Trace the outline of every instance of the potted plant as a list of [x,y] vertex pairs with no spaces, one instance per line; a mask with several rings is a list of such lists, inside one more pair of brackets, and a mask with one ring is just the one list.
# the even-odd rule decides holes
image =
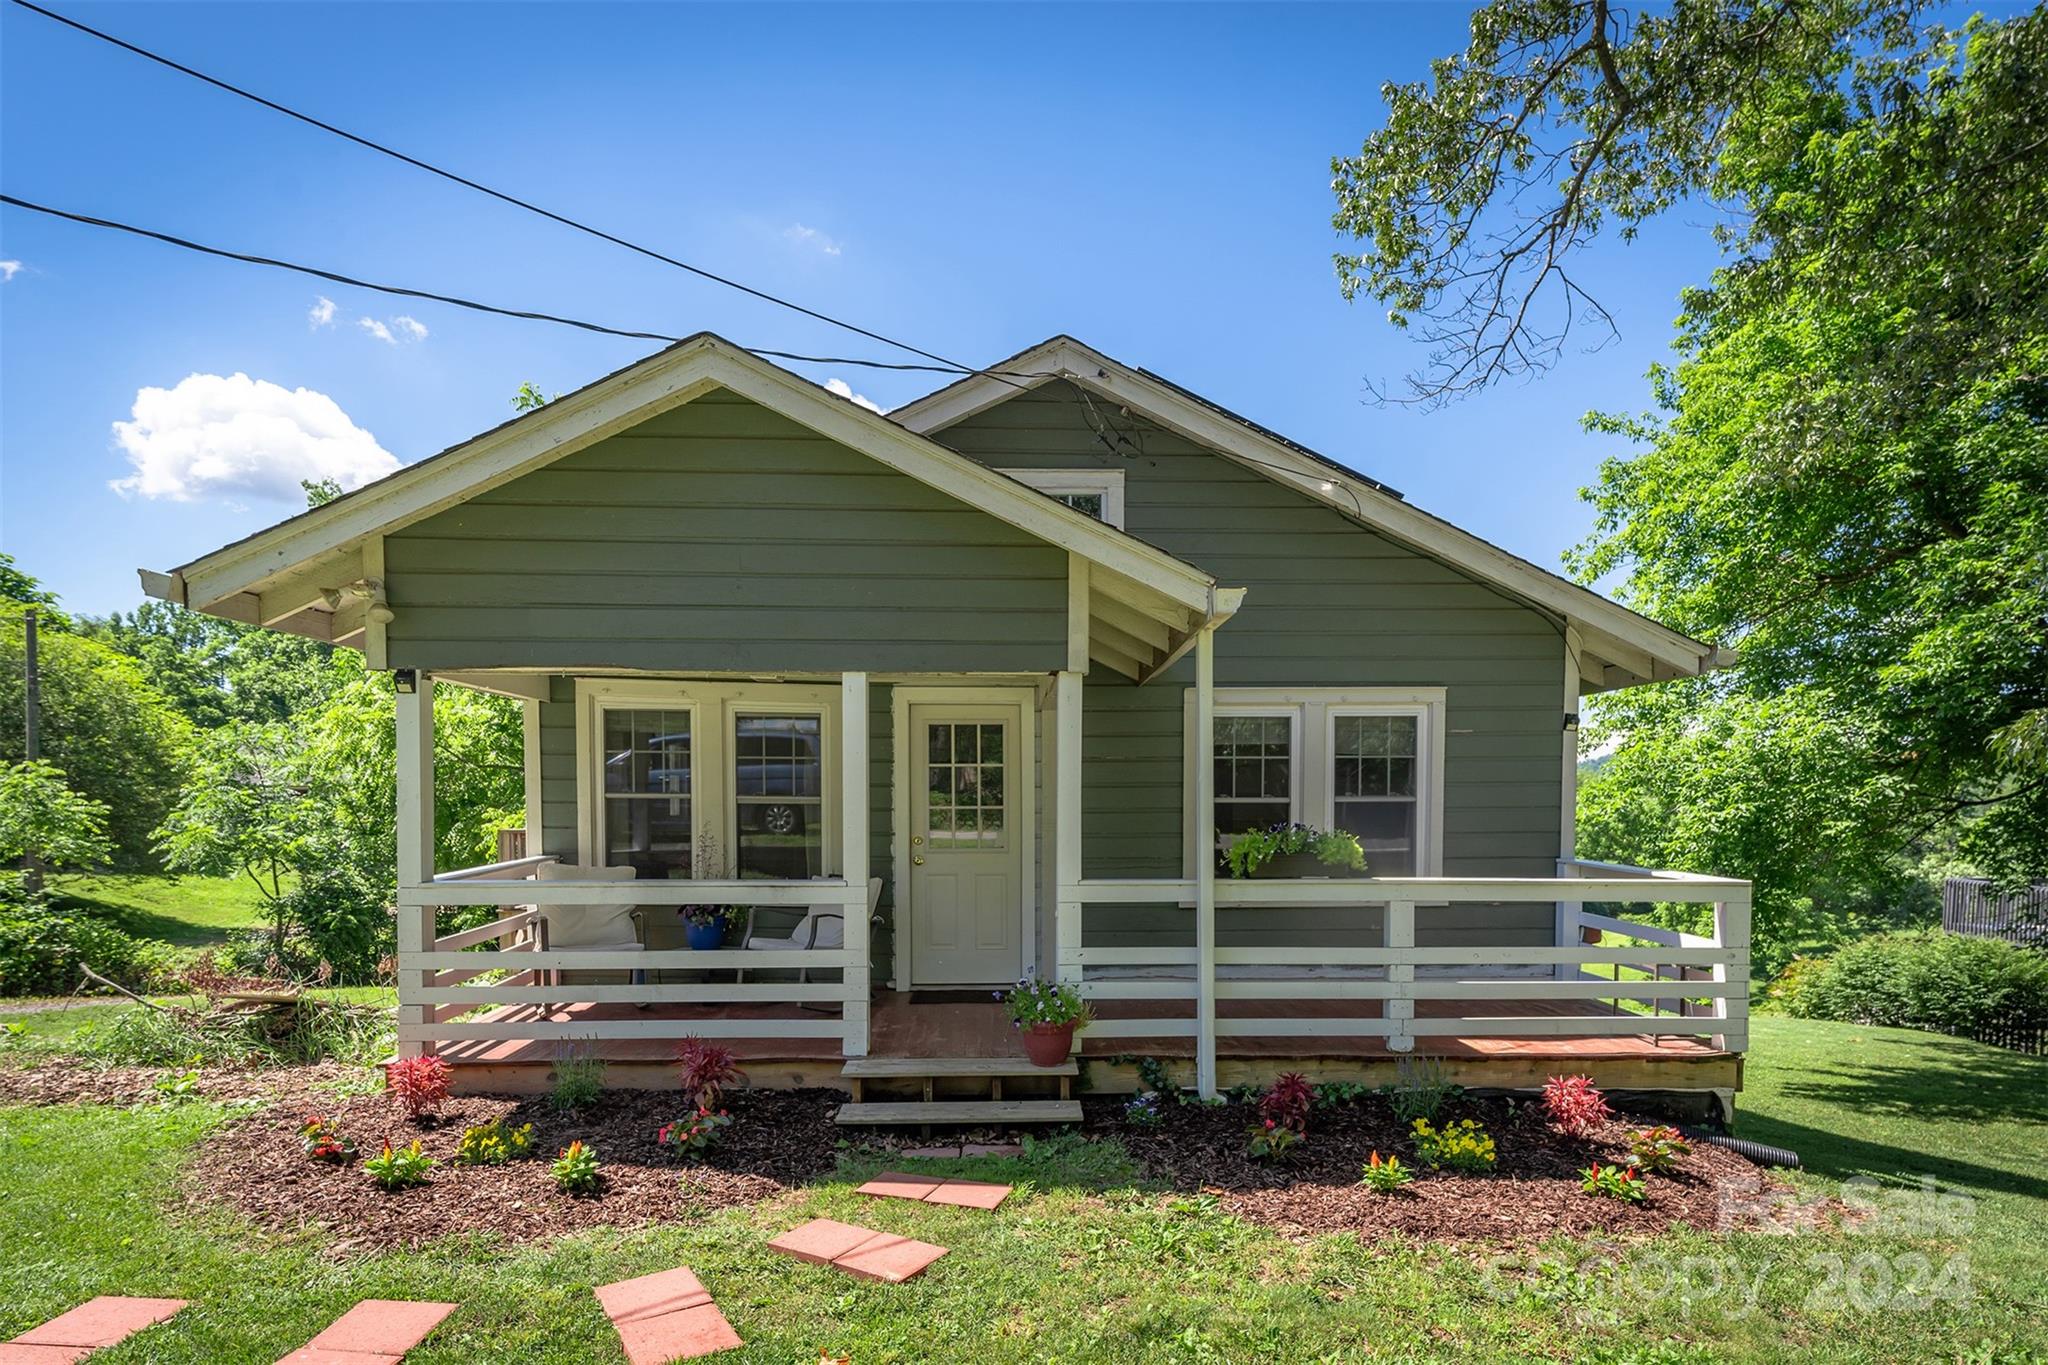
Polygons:
[[1092,1008],[1070,984],[1025,977],[1003,999],[1012,1024],[1022,1033],[1025,1053],[1033,1065],[1044,1067],[1057,1066],[1071,1054],[1074,1030],[1093,1019]]
[[727,925],[735,907],[721,905],[680,906],[679,913],[683,922],[688,947],[694,950],[716,950],[723,944]]
[[1298,822],[1245,831],[1234,838],[1223,853],[1224,864],[1234,878],[1260,877],[1285,878],[1343,875],[1362,877],[1367,873],[1363,851],[1355,835],[1345,831],[1326,831]]

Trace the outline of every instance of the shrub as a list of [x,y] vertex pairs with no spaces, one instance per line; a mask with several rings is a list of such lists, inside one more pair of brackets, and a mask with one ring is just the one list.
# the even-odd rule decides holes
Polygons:
[[1476,1120],[1468,1118],[1437,1129],[1426,1119],[1416,1119],[1412,1126],[1418,1156],[1429,1166],[1478,1173],[1488,1172],[1494,1167],[1497,1157],[1495,1141]]
[[577,1053],[556,1061],[550,1070],[551,1104],[559,1111],[580,1110],[595,1102],[603,1093],[606,1065],[601,1058],[585,1053]]
[[692,1116],[663,1125],[657,1132],[657,1144],[684,1158],[701,1157],[720,1141],[723,1130],[733,1122],[729,1114],[700,1107]]
[[283,963],[285,969],[302,978],[319,977],[334,984],[362,984],[376,981],[379,958],[392,947],[393,925],[385,896],[345,870],[304,876],[284,894],[279,914],[297,930],[287,937]]
[[562,1149],[550,1169],[558,1188],[569,1194],[585,1194],[593,1192],[598,1188],[601,1179],[596,1151],[578,1139]]
[[1395,1117],[1404,1124],[1411,1124],[1418,1119],[1436,1122],[1444,1106],[1463,1093],[1462,1087],[1449,1080],[1440,1059],[1403,1056],[1397,1062],[1397,1081],[1380,1089]]
[[744,1081],[744,1073],[737,1067],[734,1054],[731,1049],[694,1036],[686,1036],[679,1043],[677,1053],[683,1095],[701,1110],[715,1109],[722,1100],[726,1087]]
[[502,1118],[465,1128],[454,1160],[463,1165],[496,1165],[527,1156],[532,1145],[534,1127],[531,1122],[512,1129]]
[[1413,1170],[1401,1164],[1396,1156],[1382,1157],[1375,1149],[1362,1171],[1361,1178],[1363,1184],[1377,1193],[1395,1193],[1413,1181]]
[[416,1122],[423,1116],[434,1113],[448,1097],[453,1070],[445,1060],[431,1053],[415,1057],[399,1059],[386,1067],[387,1088],[394,1101],[403,1106],[409,1118]]
[[1998,939],[1980,938],[1935,931],[1909,931],[1871,937],[1846,946],[1808,976],[1803,971],[1798,988],[1784,1003],[1798,1016],[1968,1034],[2015,1012],[2048,1017],[2048,954]]
[[316,1114],[306,1117],[300,1129],[302,1146],[308,1156],[315,1160],[339,1164],[354,1159],[357,1153],[354,1141],[341,1133],[333,1121]]
[[1151,1128],[1160,1126],[1163,1121],[1160,1097],[1156,1091],[1134,1095],[1124,1106],[1124,1121],[1134,1127]]
[[1692,1144],[1675,1127],[1659,1126],[1641,1130],[1631,1135],[1630,1148],[1634,1165],[1646,1171],[1657,1173],[1667,1173],[1677,1168],[1680,1158],[1692,1152]]
[[1304,1141],[1303,1134],[1268,1117],[1248,1128],[1247,1151],[1252,1158],[1260,1160],[1281,1160],[1291,1155],[1293,1149]]
[[1581,1172],[1583,1192],[1635,1203],[1641,1203],[1646,1195],[1646,1181],[1635,1167],[1601,1166],[1597,1161]]
[[84,910],[24,891],[19,874],[0,873],[0,995],[65,995],[80,987],[83,965],[128,988],[145,993],[172,984],[180,967],[181,955],[167,944],[135,938]]
[[1312,1087],[1301,1073],[1289,1072],[1281,1075],[1259,1100],[1259,1112],[1262,1120],[1269,1120],[1292,1131],[1298,1136],[1305,1136],[1307,1119],[1314,1099]]
[[1612,1112],[1603,1095],[1594,1085],[1588,1075],[1552,1076],[1543,1088],[1542,1099],[1551,1124],[1561,1133],[1576,1138],[1589,1137],[1600,1129]]
[[364,1169],[379,1187],[389,1192],[425,1183],[428,1171],[437,1163],[422,1152],[419,1140],[414,1140],[407,1147],[395,1149],[387,1142],[378,1155],[364,1161]]

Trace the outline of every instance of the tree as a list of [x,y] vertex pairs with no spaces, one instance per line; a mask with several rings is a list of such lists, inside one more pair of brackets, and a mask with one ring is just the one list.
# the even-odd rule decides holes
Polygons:
[[47,761],[13,763],[0,768],[0,863],[12,864],[33,856],[44,867],[87,867],[106,862],[113,851],[106,833],[107,806],[71,789],[58,769]]
[[1766,93],[1832,91],[1856,52],[1910,49],[1919,0],[1693,0],[1665,11],[1595,0],[1497,0],[1474,14],[1468,50],[1432,63],[1432,82],[1383,85],[1389,116],[1355,156],[1333,159],[1334,225],[1366,245],[1334,259],[1346,299],[1365,294],[1385,305],[1395,326],[1412,327],[1430,351],[1424,366],[1409,378],[1410,397],[1424,402],[1453,397],[1553,363],[1576,324],[1611,329],[1611,319],[1574,271],[1578,254],[1611,223],[1627,239],[1646,221],[1692,195],[1722,193],[1723,150]]
[[[40,637],[42,755],[61,771],[71,789],[108,807],[107,829],[118,865],[143,868],[154,863],[150,834],[174,803],[185,777],[193,728],[145,678],[135,662],[104,644],[47,621]],[[24,703],[24,628],[21,607],[0,603],[0,715],[20,717]],[[0,727],[0,763],[23,760],[24,737],[18,723]]]
[[305,780],[300,761],[300,741],[289,723],[232,723],[210,731],[200,745],[191,780],[158,832],[158,844],[167,867],[206,876],[246,878],[259,890],[271,923],[271,953],[282,958],[291,921],[288,897],[291,879],[317,870],[324,813]]

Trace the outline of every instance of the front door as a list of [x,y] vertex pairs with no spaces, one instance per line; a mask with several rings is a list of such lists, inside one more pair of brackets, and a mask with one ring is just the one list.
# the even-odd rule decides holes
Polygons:
[[1020,819],[1031,780],[1030,754],[1020,740],[1023,713],[1017,704],[928,704],[909,707],[912,770],[909,839],[910,974],[914,987],[989,986],[1016,981],[1025,970],[1024,831]]

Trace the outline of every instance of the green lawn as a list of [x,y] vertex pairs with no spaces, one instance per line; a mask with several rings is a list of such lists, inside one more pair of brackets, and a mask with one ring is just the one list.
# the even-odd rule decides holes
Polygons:
[[[1205,1204],[1143,1189],[1113,1146],[1054,1141],[1018,1163],[935,1163],[933,1168],[1020,1181],[1020,1192],[998,1213],[862,1201],[850,1187],[873,1166],[854,1155],[839,1177],[770,1203],[641,1231],[602,1233],[520,1250],[457,1238],[426,1253],[331,1257],[318,1236],[271,1242],[221,1214],[196,1222],[164,1204],[178,1163],[224,1119],[221,1109],[197,1101],[127,1109],[0,1110],[0,1339],[100,1292],[192,1297],[193,1310],[95,1361],[275,1361],[362,1296],[445,1298],[463,1306],[409,1361],[619,1361],[617,1342],[589,1292],[592,1285],[685,1262],[698,1271],[748,1344],[722,1359],[805,1363],[825,1349],[860,1361],[1310,1361],[1524,1359],[1652,1362],[1805,1360],[2048,1360],[2042,1229],[2048,1229],[2047,1063],[1927,1035],[1769,1018],[1757,1020],[1740,1131],[1804,1153],[1803,1192],[1832,1193],[1842,1178],[1871,1172],[1897,1182],[1932,1173],[1976,1201],[1975,1225],[1959,1236],[1675,1234],[1607,1258],[1597,1247],[1570,1244],[1504,1260],[1446,1248],[1367,1248],[1344,1236],[1297,1243],[1239,1222]],[[812,1215],[867,1222],[952,1248],[923,1279],[898,1288],[868,1284],[768,1253],[765,1238]],[[1875,1293],[1880,1267],[1892,1284],[1966,1255],[1972,1292],[1961,1302],[1911,1306]]]
[[248,878],[216,878],[146,874],[73,874],[51,877],[49,886],[59,902],[89,910],[135,937],[157,939],[182,947],[215,947],[265,922],[264,901]]

